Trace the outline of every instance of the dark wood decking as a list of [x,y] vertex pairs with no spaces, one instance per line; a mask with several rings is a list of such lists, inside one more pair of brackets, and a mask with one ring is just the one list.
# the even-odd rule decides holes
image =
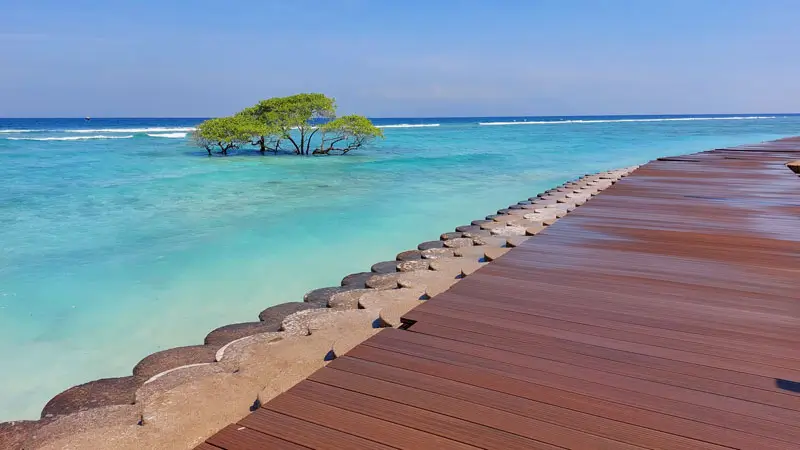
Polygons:
[[354,449],[364,448],[631,449],[800,449],[800,393],[793,391],[800,380],[800,179],[782,164],[800,157],[800,138],[650,162],[539,235],[404,316],[409,330],[386,329],[252,414],[207,440],[202,449],[321,448]]

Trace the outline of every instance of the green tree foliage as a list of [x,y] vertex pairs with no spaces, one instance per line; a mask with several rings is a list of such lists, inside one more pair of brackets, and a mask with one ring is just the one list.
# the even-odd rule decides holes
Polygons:
[[268,127],[264,124],[247,116],[237,115],[236,116],[217,118],[207,120],[198,125],[192,135],[192,139],[197,145],[206,149],[209,155],[216,149],[220,154],[227,155],[229,150],[237,149],[246,144],[250,144],[255,137],[269,134]]
[[[351,115],[335,118],[336,108],[335,100],[319,93],[305,93],[286,97],[270,98],[245,109],[233,116],[208,120],[198,126],[192,137],[195,144],[206,149],[210,156],[215,149],[219,154],[228,155],[228,150],[241,148],[246,145],[253,145],[263,154],[268,150],[276,153],[280,150],[289,151],[299,155],[310,155],[312,147],[312,138],[318,136],[319,146],[312,151],[316,155],[345,154],[383,136],[382,131],[373,125],[365,116]],[[287,142],[287,148],[282,149],[281,144]]]
[[315,150],[313,154],[346,154],[350,151],[361,147],[371,142],[377,138],[384,138],[382,130],[374,126],[368,118],[357,115],[348,115],[330,121],[319,128],[323,131],[319,149]]
[[263,155],[267,150],[275,152],[279,150],[282,135],[282,131],[274,122],[264,120],[259,114],[255,106],[247,108],[235,115],[246,121],[255,123],[259,125],[258,132],[254,133],[250,140],[252,145],[258,147],[258,149]]
[[329,119],[335,116],[335,100],[319,93],[306,93],[289,96],[268,99],[260,102],[252,108],[256,117],[260,118],[263,122],[277,127],[281,133],[281,138],[287,140],[291,143],[296,154],[309,155],[312,137],[319,131],[318,125],[320,120]]

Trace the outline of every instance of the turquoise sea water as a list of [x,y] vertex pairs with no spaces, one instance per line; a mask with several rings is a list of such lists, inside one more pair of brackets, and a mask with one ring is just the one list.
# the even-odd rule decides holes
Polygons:
[[[209,330],[228,323],[256,320],[261,309],[285,301],[300,301],[307,290],[337,284],[345,274],[368,270],[373,263],[394,258],[395,254],[580,174],[645,162],[655,158],[800,134],[800,116],[746,115],[735,117],[649,117],[422,119],[387,119],[375,121],[387,126],[385,142],[345,157],[259,156],[206,157],[204,150],[189,147],[184,135],[197,119],[97,119],[90,122],[72,119],[0,119],[0,260],[0,352],[5,360],[0,376],[0,420],[36,418],[45,402],[63,389],[96,378],[128,375],[134,363],[149,353],[174,346],[198,344]],[[404,124],[439,126],[408,127]]]

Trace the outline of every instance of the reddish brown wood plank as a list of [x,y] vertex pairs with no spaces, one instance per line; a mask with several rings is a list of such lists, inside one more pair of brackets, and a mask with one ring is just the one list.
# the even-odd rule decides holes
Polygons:
[[195,450],[216,450],[220,449],[229,450],[260,450],[266,448],[288,450],[302,450],[307,448],[288,441],[238,425],[230,425],[208,439],[209,448],[199,449]]
[[[399,428],[412,427],[414,432],[399,430],[393,433],[387,432],[381,434],[386,436],[386,443],[405,448],[430,448],[443,446],[447,448],[489,448],[528,449],[543,449],[552,450],[558,447],[542,442],[525,438],[521,435],[509,431],[524,429],[524,419],[507,415],[508,423],[501,423],[497,420],[490,420],[494,427],[462,419],[472,417],[471,411],[462,411],[458,418],[374,397],[317,383],[301,383],[290,392],[293,396],[323,403],[343,409],[376,418],[383,427],[391,428],[395,422],[404,426]],[[397,437],[397,442],[388,441],[392,437]],[[331,416],[335,422],[340,419]]]
[[[625,443],[645,447],[659,446],[664,449],[695,448],[723,448],[695,440],[642,428],[538,402],[526,401],[517,397],[510,397],[512,407],[508,407],[505,403],[509,398],[498,393],[486,390],[491,395],[476,402],[481,390],[476,388],[462,396],[467,401],[438,393],[447,391],[446,380],[439,380],[435,391],[421,392],[416,389],[376,379],[336,370],[328,370],[316,374],[311,379],[316,382],[401,403],[408,403],[420,408],[466,419],[535,439],[547,440],[551,444],[570,447],[609,445],[619,448]],[[315,395],[321,396],[331,389],[311,388],[315,383],[303,383],[299,388],[310,390]],[[500,408],[484,406],[495,398],[500,401],[494,404]]]
[[770,390],[753,388],[739,384],[726,383],[711,379],[650,367],[645,364],[636,364],[631,359],[623,358],[619,360],[596,357],[589,352],[577,353],[549,343],[531,343],[477,333],[467,330],[450,328],[440,325],[434,326],[422,323],[414,327],[414,334],[425,334],[455,341],[459,341],[543,358],[592,368],[690,389],[703,391],[768,405],[796,410],[800,410],[800,404],[796,397],[774,388],[774,380],[768,379]]
[[[537,387],[537,395],[535,399],[528,398],[429,374],[358,358],[346,357],[339,359],[326,370],[312,375],[311,380],[340,386],[342,376],[336,376],[336,371],[349,372],[345,380],[358,380],[359,384],[355,389],[361,391],[367,390],[370,385],[362,379],[368,377],[388,383],[394,387],[405,386],[428,392],[413,396],[405,395],[405,402],[427,402],[430,393],[451,397],[527,416],[547,418],[547,409],[542,409],[542,404],[548,405],[636,426],[641,427],[644,435],[651,429],[706,442],[713,442],[731,446],[744,445],[753,449],[759,445],[777,449],[790,449],[797,445],[767,438],[655,412],[545,387]],[[604,432],[613,433],[617,425],[609,424]],[[582,427],[584,422],[572,422],[574,427]],[[351,381],[343,386],[351,386]]]
[[[438,418],[424,417],[425,411],[417,411],[407,407],[405,412],[401,409],[404,405],[398,405],[398,410],[391,416],[392,420],[385,420],[390,411],[383,410],[384,415],[380,417],[380,404],[357,403],[344,401],[335,402],[328,398],[307,395],[308,390],[299,385],[296,389],[278,396],[266,405],[267,409],[324,426],[396,448],[412,449],[423,448],[443,448],[457,450],[467,450],[479,448],[433,434],[419,431],[413,427],[425,423],[426,418],[434,425],[431,429],[452,427],[455,420],[445,417]],[[500,437],[490,442],[496,445],[506,445],[510,448],[523,448],[519,440]],[[465,435],[464,430],[456,430],[462,433],[449,433],[457,435]],[[482,432],[488,434],[496,430],[487,429]],[[326,395],[334,395],[328,391]]]
[[[338,431],[306,420],[300,419],[264,408],[260,409],[238,422],[240,425],[305,447],[319,449],[388,449],[392,447],[356,436],[350,433]],[[265,444],[265,448],[269,448],[269,444]]]
[[779,438],[800,444],[800,428],[773,422],[769,417],[758,418],[741,415],[714,408],[677,401],[650,394],[634,392],[612,386],[598,384],[588,380],[557,376],[551,373],[533,370],[523,367],[430,348],[395,342],[389,346],[369,340],[347,354],[354,357],[421,372],[532,399],[539,395],[539,387],[544,386],[573,393],[685,418],[725,428],[729,428],[762,436]]

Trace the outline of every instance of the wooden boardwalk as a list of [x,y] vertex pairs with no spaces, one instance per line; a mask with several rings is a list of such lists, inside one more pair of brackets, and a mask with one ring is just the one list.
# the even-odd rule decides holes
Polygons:
[[403,317],[408,330],[385,329],[236,424],[227,427],[198,448],[212,450],[331,448],[342,449],[425,448],[568,449],[800,449],[800,178],[785,167],[784,162],[800,158],[800,138],[771,142],[650,162],[550,228]]

